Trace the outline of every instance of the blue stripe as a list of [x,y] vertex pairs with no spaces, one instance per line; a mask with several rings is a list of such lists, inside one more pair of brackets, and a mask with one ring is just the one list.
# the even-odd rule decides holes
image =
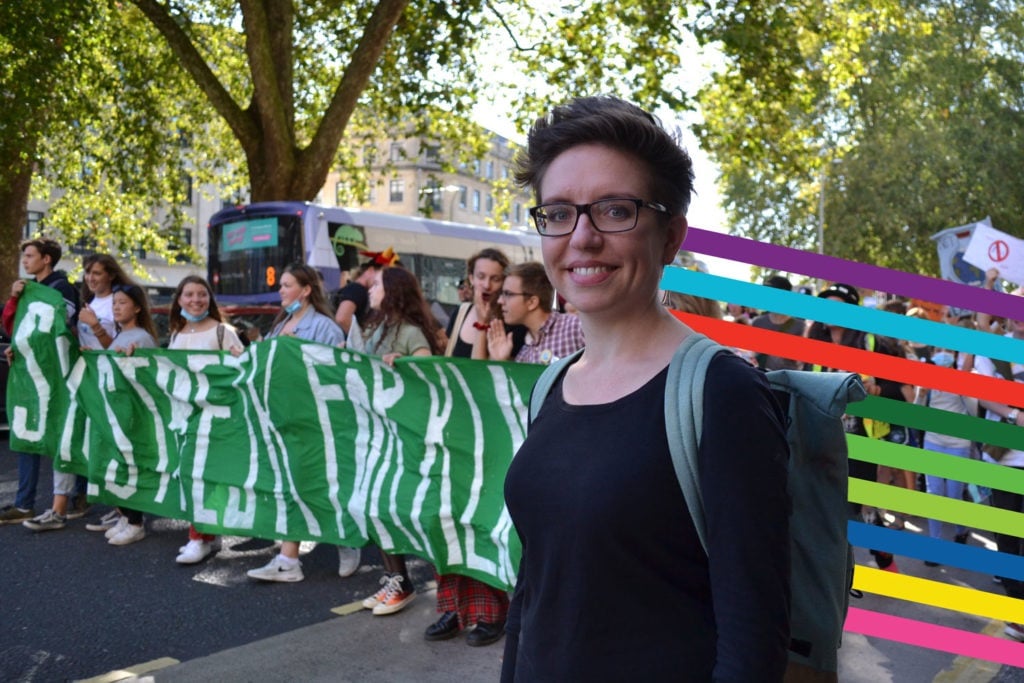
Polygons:
[[848,524],[848,539],[852,545],[935,562],[945,565],[954,566],[990,575],[1024,580],[1024,558],[978,547],[960,544],[910,532],[890,529],[851,520]]
[[763,310],[769,310],[828,324],[868,331],[902,340],[912,340],[939,347],[965,351],[983,356],[1019,362],[1024,356],[1024,342],[1010,338],[951,325],[924,320],[793,292],[675,267],[666,267],[660,284],[663,289],[684,292]]

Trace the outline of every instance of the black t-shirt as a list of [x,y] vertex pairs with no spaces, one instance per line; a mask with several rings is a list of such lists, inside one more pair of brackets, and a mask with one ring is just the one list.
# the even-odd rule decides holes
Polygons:
[[[513,359],[525,343],[526,337],[528,330],[524,325],[506,325],[506,331],[512,333],[513,346],[512,353]],[[463,340],[458,336],[452,352],[453,357],[471,358],[473,346]],[[454,335],[458,335],[461,329],[457,330],[453,329],[458,315],[458,310],[450,318],[446,329],[446,333],[450,339]]]
[[762,374],[731,354],[717,356],[709,366],[704,393],[704,415],[698,460],[710,554],[702,549],[671,462],[663,413],[667,368],[635,392],[609,404],[576,406],[563,401],[560,380],[552,389],[508,471],[505,488],[506,502],[524,549],[510,617],[502,681],[610,681],[633,680],[712,681],[778,681],[785,666],[788,642],[789,552],[786,442],[783,416]]
[[361,328],[369,311],[369,306],[368,289],[358,282],[351,281],[335,293],[333,303],[335,310],[344,301],[352,301],[355,306],[355,317]]
[[52,272],[39,283],[53,288],[60,292],[65,302],[68,323],[72,329],[77,329],[78,315],[80,308],[80,300],[79,291],[70,284],[64,271],[57,270]]

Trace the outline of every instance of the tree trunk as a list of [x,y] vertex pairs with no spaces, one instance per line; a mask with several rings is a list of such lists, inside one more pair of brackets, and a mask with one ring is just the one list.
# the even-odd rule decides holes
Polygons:
[[22,157],[0,161],[3,170],[0,174],[0,301],[6,301],[9,295],[11,284],[18,278],[20,254],[18,247],[22,237],[22,232],[27,220],[27,205],[30,193],[33,163]]

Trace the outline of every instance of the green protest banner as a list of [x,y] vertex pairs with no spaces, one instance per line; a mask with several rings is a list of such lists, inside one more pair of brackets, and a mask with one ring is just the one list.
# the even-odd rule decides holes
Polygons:
[[238,359],[225,352],[138,350],[130,357],[115,352],[79,351],[63,320],[63,304],[55,291],[30,282],[19,304],[14,341],[15,355],[8,391],[12,449],[54,456],[59,468],[88,476],[90,497],[162,516],[185,519],[207,532],[357,545],[373,541],[389,552],[412,553],[431,560],[440,572],[465,574],[505,589],[513,583],[520,549],[503,502],[503,481],[511,458],[525,437],[529,394],[542,366],[435,358],[398,359],[393,370],[371,356],[287,337],[254,344]]

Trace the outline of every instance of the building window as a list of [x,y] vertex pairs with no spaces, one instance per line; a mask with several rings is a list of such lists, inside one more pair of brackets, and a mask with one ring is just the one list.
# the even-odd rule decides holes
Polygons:
[[515,221],[517,225],[522,223],[522,205],[516,201],[514,209],[515,215]]
[[495,165],[493,160],[488,160],[486,167],[487,175],[487,179],[491,180],[495,179],[494,178]]
[[458,203],[460,208],[464,209],[467,207],[468,197],[468,188],[464,185],[459,187],[459,196]]
[[479,177],[481,173],[481,162],[479,159],[475,159],[473,165],[473,170],[475,177]]
[[428,163],[435,164],[440,163],[440,149],[438,145],[426,145],[424,148],[424,161]]
[[[28,239],[33,235],[40,233],[42,226],[42,220],[44,216],[44,212],[34,211],[27,211],[27,221],[23,231],[23,239]],[[53,267],[57,267],[55,263]]]
[[376,184],[371,184],[368,189],[368,203],[372,205],[377,202],[377,189]]
[[481,194],[479,190],[474,190],[473,193],[472,207],[472,211],[479,213],[481,208]]
[[489,192],[486,198],[486,211],[489,215],[492,211],[493,213],[494,205],[493,197]]
[[426,185],[423,192],[427,197],[426,203],[432,211],[440,212],[442,209],[442,204],[444,192],[440,183],[436,180],[429,180]]
[[392,203],[399,203],[404,201],[404,179],[391,179],[389,186],[389,201]]
[[402,143],[398,142],[392,142],[390,148],[390,161],[395,162],[401,161],[404,157],[404,152]]

